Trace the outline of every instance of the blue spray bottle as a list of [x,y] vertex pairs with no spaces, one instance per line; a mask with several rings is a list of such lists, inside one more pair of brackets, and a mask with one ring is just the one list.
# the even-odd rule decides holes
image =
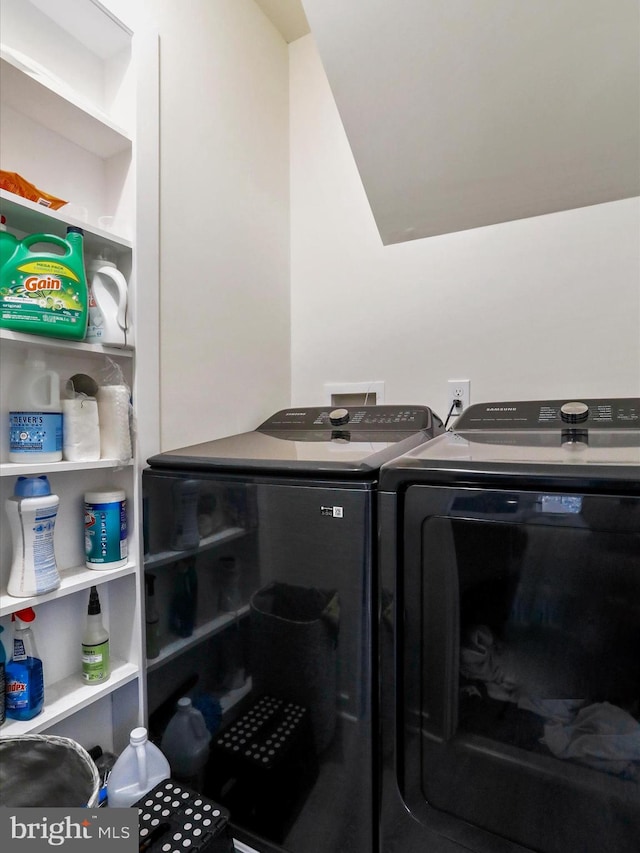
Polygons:
[[[5,674],[6,662],[6,655],[4,647],[0,639],[0,726],[4,723],[6,717],[5,702],[6,672]],[[5,629],[0,625],[0,634]]]
[[12,616],[15,627],[12,657],[6,667],[6,716],[11,719],[22,720],[30,720],[42,711],[44,703],[44,689],[43,664],[38,655],[33,634],[29,624],[35,620],[35,611],[30,607],[15,612]]

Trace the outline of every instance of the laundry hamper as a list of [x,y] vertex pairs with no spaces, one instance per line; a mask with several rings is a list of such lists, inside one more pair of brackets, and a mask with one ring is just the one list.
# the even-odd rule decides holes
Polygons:
[[257,591],[250,600],[250,668],[255,696],[266,694],[302,706],[309,711],[316,752],[320,754],[332,740],[335,731],[337,707],[337,646],[339,623],[339,596],[336,590],[323,590],[277,582],[273,582]]
[[100,783],[98,769],[86,750],[79,744],[70,738],[48,735],[25,735],[0,739],[0,806],[16,808],[27,807],[60,807],[65,808],[97,806]]

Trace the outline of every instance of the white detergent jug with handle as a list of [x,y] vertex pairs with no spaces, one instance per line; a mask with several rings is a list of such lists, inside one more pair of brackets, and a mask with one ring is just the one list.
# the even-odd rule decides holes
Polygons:
[[159,748],[149,741],[146,727],[137,727],[130,732],[130,743],[123,751],[115,762],[107,781],[107,799],[109,807],[130,807],[160,782],[171,777],[169,762]]
[[9,390],[9,410],[10,444],[9,461],[16,463],[43,463],[56,462],[62,460],[63,440],[63,417],[60,396],[60,378],[56,372],[49,369],[44,355],[36,350],[29,349],[25,363],[17,373]]
[[204,780],[203,771],[209,757],[211,735],[208,730],[202,713],[192,706],[190,697],[183,697],[178,700],[176,712],[169,722],[161,740],[161,749],[169,761],[173,777],[200,790]]
[[123,347],[132,344],[128,318],[128,289],[126,280],[115,264],[102,258],[98,258],[88,264],[89,277],[89,314],[86,338],[86,342],[99,343],[111,346]]

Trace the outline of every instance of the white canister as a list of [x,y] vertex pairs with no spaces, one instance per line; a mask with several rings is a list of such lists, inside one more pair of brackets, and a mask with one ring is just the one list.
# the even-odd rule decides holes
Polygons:
[[126,494],[124,490],[105,489],[97,491],[86,492],[84,496],[85,542],[86,567],[97,570],[115,568],[125,565],[128,558],[128,535]]

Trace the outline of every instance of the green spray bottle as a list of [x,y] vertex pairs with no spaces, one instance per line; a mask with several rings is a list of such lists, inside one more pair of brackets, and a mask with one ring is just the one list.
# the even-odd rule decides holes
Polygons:
[[[88,294],[83,255],[83,230],[69,225],[66,239],[46,234],[33,234],[18,242],[13,253],[0,268],[0,327],[22,332],[74,340],[83,340],[86,334],[88,315]],[[63,249],[63,255],[31,248],[37,244],[48,244]]]

